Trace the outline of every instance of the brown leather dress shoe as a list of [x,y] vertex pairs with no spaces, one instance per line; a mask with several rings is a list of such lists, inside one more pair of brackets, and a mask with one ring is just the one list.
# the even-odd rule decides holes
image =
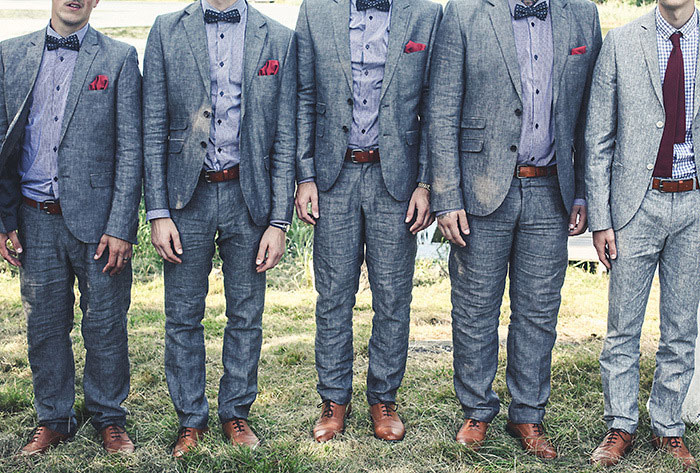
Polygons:
[[523,424],[515,423],[509,421],[506,426],[506,431],[512,436],[520,440],[521,445],[526,452],[546,460],[557,458],[557,452],[546,437],[542,424],[532,423],[527,423]]
[[680,461],[686,470],[697,470],[698,466],[695,459],[686,446],[682,437],[657,437],[652,434],[652,442],[655,448],[666,452]]
[[124,428],[116,425],[112,425],[105,428],[100,432],[103,442],[104,449],[109,453],[133,453],[135,449],[134,445]]
[[485,438],[489,423],[484,422],[473,419],[466,419],[456,436],[456,442],[466,446],[475,451],[479,450]]
[[635,436],[634,434],[630,434],[623,430],[619,429],[609,429],[605,436],[597,448],[593,452],[590,459],[590,463],[595,465],[612,466],[618,463],[629,451],[632,448]]
[[45,453],[48,449],[68,440],[70,436],[52,430],[44,426],[39,426],[34,431],[29,441],[21,450],[21,454],[27,456],[36,455]]
[[396,412],[396,403],[380,402],[370,406],[370,415],[374,429],[374,436],[379,439],[392,442],[401,441],[405,435],[405,428],[403,423]]
[[204,435],[209,431],[208,427],[201,429],[186,427],[182,427],[179,432],[177,441],[173,449],[173,457],[180,458],[190,451],[190,449],[194,448],[203,435]]
[[322,408],[322,412],[320,417],[313,429],[313,437],[318,442],[325,442],[332,439],[339,433],[343,433],[345,429],[345,419],[350,415],[351,409],[351,404],[343,405],[334,403],[333,401],[328,400],[321,403],[318,407]]
[[259,445],[259,440],[248,424],[246,420],[242,419],[234,419],[223,424],[223,432],[233,445],[239,445],[254,448]]

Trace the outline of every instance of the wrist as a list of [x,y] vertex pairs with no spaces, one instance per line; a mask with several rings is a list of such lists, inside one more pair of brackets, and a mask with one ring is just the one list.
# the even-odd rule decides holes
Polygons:
[[427,183],[423,182],[418,182],[417,187],[419,189],[423,189],[430,193],[431,191],[431,185]]

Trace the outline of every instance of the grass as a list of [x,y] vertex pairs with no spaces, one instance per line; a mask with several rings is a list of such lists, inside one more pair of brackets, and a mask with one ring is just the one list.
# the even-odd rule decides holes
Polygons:
[[[603,433],[601,387],[597,361],[605,328],[607,278],[570,266],[560,316],[559,339],[554,351],[553,390],[546,420],[548,431],[563,458],[547,464],[524,454],[504,430],[508,394],[505,384],[503,355],[494,385],[503,402],[502,411],[493,424],[482,452],[475,454],[453,443],[462,416],[453,391],[449,289],[443,262],[418,261],[415,282],[408,367],[399,395],[400,413],[409,430],[405,441],[392,445],[373,439],[364,394],[367,365],[367,342],[371,328],[371,294],[363,277],[355,311],[354,413],[342,438],[320,446],[312,441],[309,433],[318,414],[313,347],[315,294],[310,285],[310,271],[300,249],[309,242],[309,230],[300,226],[292,236],[297,258],[290,258],[270,274],[264,325],[264,342],[260,367],[260,394],[252,410],[250,422],[266,443],[254,452],[226,445],[215,417],[218,380],[221,374],[221,339],[225,323],[222,277],[219,270],[213,271],[205,318],[207,355],[207,393],[212,414],[212,434],[183,463],[170,460],[169,448],[176,436],[177,419],[169,399],[163,371],[163,347],[162,278],[145,273],[137,275],[129,321],[132,388],[125,405],[129,411],[128,429],[138,446],[136,454],[126,457],[103,455],[98,437],[88,422],[80,385],[84,351],[79,333],[80,316],[77,309],[74,345],[78,370],[76,411],[82,424],[75,440],[34,461],[15,456],[36,422],[32,401],[31,373],[26,358],[25,332],[17,276],[6,270],[0,274],[0,372],[0,472],[199,472],[222,471],[267,472],[558,472],[601,471],[587,466],[588,456]],[[658,285],[654,285],[643,342],[640,441],[630,457],[612,471],[653,473],[677,471],[677,465],[650,447],[649,417],[645,407],[654,368],[653,355],[658,335]],[[692,451],[700,454],[700,432],[693,426],[686,437]],[[502,311],[501,329],[504,335],[508,318],[507,296]]]

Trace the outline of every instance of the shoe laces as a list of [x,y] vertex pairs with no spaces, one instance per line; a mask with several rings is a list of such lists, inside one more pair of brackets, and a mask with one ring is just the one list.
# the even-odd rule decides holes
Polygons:
[[476,429],[480,427],[481,422],[477,420],[473,419],[469,419],[468,422],[468,428],[472,429]]
[[393,413],[395,413],[398,407],[396,403],[382,402],[380,404],[382,412],[383,417],[391,417]]
[[245,425],[243,420],[241,419],[233,419],[231,422],[235,430],[239,433],[243,433],[245,430]]
[[29,441],[33,442],[36,442],[45,429],[45,427],[43,426],[39,426],[33,430],[30,436],[31,440]]
[[325,417],[329,418],[333,417],[333,402],[329,400],[327,400],[316,406],[319,408],[323,408],[322,412],[321,417]]
[[544,430],[542,425],[540,424],[538,424],[534,423],[536,424],[531,424],[533,428],[536,435],[539,436],[543,436],[544,434]]
[[669,437],[667,443],[667,445],[671,447],[672,448],[677,449],[682,447],[682,442],[680,437]]
[[125,434],[126,432],[124,428],[114,425],[112,426],[107,427],[108,431],[109,434],[112,440],[116,440],[120,438],[122,434]]
[[182,429],[181,427],[179,434],[179,438],[185,438],[190,437],[193,432],[192,428],[187,427],[183,427]]
[[609,446],[614,444],[618,442],[619,441],[624,441],[622,434],[626,432],[620,429],[611,429],[607,432],[606,437],[606,445]]

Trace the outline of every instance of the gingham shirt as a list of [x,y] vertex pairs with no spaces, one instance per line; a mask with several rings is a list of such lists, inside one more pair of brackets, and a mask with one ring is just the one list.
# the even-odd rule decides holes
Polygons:
[[674,144],[674,153],[672,179],[685,179],[693,177],[696,173],[692,132],[696,69],[699,41],[698,16],[697,8],[689,21],[679,30],[670,25],[661,15],[657,6],[656,11],[656,23],[658,59],[662,83],[664,78],[667,65],[672,49],[672,44],[669,37],[678,31],[682,34],[680,42],[684,68],[686,121],[686,139],[684,143]]

